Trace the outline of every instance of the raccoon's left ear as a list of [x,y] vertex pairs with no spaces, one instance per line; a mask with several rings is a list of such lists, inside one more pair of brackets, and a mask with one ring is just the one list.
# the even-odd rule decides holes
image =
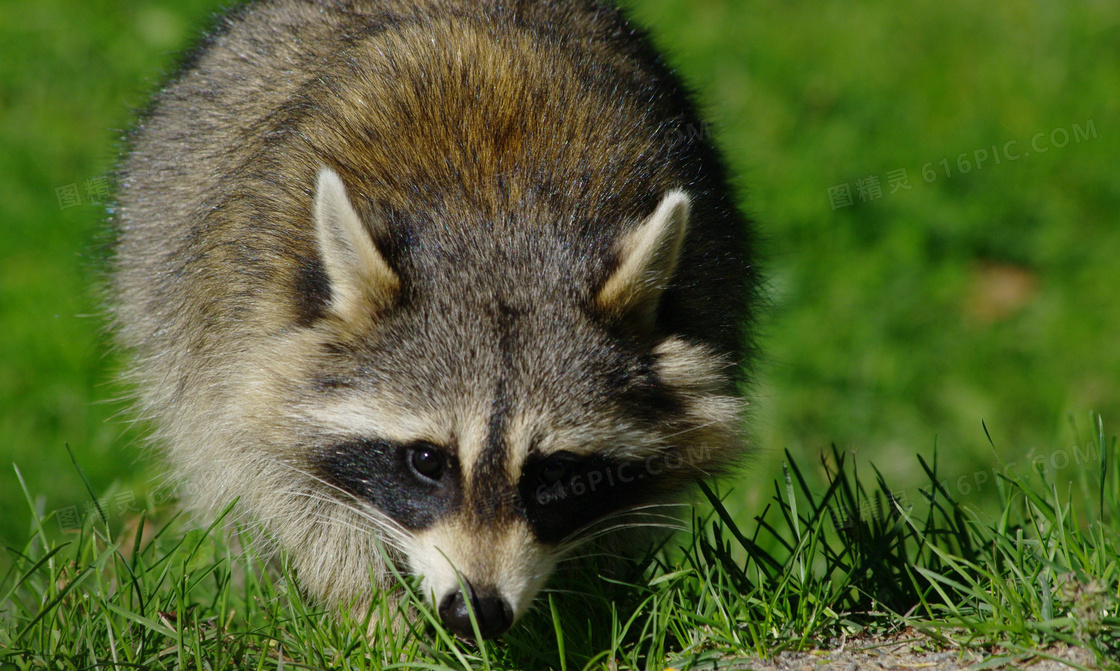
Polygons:
[[330,285],[332,310],[345,318],[356,318],[376,312],[389,305],[400,288],[400,280],[375,245],[371,233],[350,202],[344,185],[337,173],[328,167],[322,167],[317,177],[314,200],[314,219],[320,255]]
[[666,193],[654,213],[634,229],[623,235],[616,245],[617,267],[600,289],[595,300],[596,307],[610,317],[643,329],[652,328],[660,298],[674,274],[687,231],[691,198],[682,190],[673,190]]

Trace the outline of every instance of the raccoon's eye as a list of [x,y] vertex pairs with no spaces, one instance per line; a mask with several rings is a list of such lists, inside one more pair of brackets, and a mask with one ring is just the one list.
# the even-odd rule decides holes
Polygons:
[[554,457],[549,459],[541,466],[540,477],[544,484],[549,485],[555,484],[564,478],[569,469],[569,460],[558,457]]
[[446,468],[446,460],[442,452],[432,446],[424,444],[420,444],[410,448],[409,462],[413,470],[420,476],[428,480],[437,481],[441,478]]

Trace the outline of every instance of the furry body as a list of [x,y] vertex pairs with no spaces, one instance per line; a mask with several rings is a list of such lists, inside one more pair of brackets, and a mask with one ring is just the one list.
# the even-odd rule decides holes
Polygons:
[[233,500],[288,552],[307,591],[329,604],[369,600],[371,573],[384,579],[383,550],[420,575],[445,619],[456,617],[459,572],[486,635],[500,634],[525,610],[573,539],[612,524],[611,514],[672,497],[699,477],[723,471],[742,453],[736,380],[749,351],[745,331],[754,284],[747,222],[735,208],[722,163],[707,139],[686,132],[701,125],[688,96],[648,43],[616,10],[589,2],[324,1],[266,0],[234,9],[202,43],[136,126],[120,174],[112,310],[120,343],[134,352],[139,413],[150,419],[191,504],[211,514]]

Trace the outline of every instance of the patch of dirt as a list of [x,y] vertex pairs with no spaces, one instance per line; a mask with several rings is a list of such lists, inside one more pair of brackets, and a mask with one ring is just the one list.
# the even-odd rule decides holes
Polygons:
[[870,637],[836,642],[836,648],[797,652],[783,652],[771,659],[747,658],[705,658],[683,659],[669,669],[688,669],[699,671],[951,671],[969,669],[1029,669],[1033,671],[1067,671],[1071,669],[1101,669],[1093,654],[1087,650],[1063,645],[1029,653],[1000,650],[944,649],[919,632],[909,633],[892,637]]
[[1039,282],[1038,276],[1028,268],[1004,263],[986,262],[974,269],[970,280],[967,299],[964,308],[965,315],[975,324],[985,326],[1008,318],[1016,314],[1032,301],[1038,292]]

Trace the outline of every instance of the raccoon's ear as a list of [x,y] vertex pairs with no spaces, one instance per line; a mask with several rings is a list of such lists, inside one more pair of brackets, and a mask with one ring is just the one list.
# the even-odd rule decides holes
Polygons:
[[598,309],[609,316],[641,328],[652,327],[660,298],[674,274],[688,227],[690,197],[682,190],[673,190],[666,193],[654,213],[634,229],[623,235],[616,245],[615,251],[618,264],[597,294],[595,302]]
[[331,291],[330,308],[342,317],[356,317],[378,311],[390,304],[400,287],[399,279],[375,245],[371,233],[351,204],[344,185],[335,171],[327,167],[322,167],[317,178],[314,200],[314,219],[320,255]]

